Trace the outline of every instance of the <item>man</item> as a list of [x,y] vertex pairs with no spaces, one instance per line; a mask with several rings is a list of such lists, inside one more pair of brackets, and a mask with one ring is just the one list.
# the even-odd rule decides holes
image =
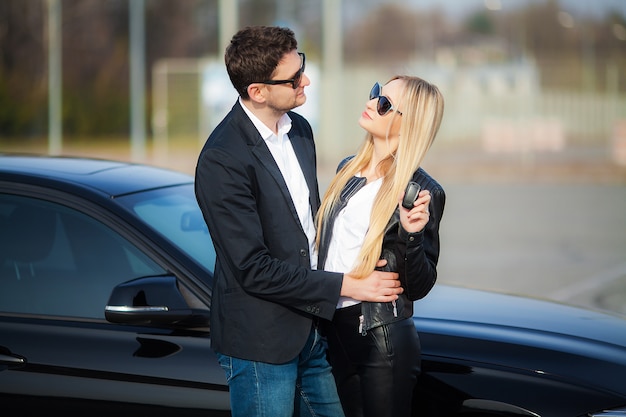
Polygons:
[[200,154],[196,171],[196,196],[214,242],[217,256],[213,286],[211,316],[212,345],[225,372],[229,384],[233,416],[324,416],[335,417],[343,414],[317,326],[318,318],[332,319],[340,294],[367,301],[393,301],[402,290],[395,273],[376,272],[362,280],[347,275],[316,270],[314,217],[320,202],[316,171],[316,157],[312,129],[303,117],[291,111],[305,102],[304,88],[311,83],[305,73],[305,55],[298,52],[294,33],[288,28],[259,26],[245,28],[234,35],[226,51],[225,60],[229,76],[240,97],[229,113],[210,135]]

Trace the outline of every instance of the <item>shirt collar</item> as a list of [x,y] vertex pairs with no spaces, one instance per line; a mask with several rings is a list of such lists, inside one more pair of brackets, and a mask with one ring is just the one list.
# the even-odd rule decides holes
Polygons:
[[239,98],[239,102],[243,109],[250,119],[263,139],[263,140],[276,143],[280,143],[286,134],[291,130],[292,121],[286,112],[278,121],[278,135],[274,135],[273,131],[268,127],[252,112],[245,106],[240,96]]

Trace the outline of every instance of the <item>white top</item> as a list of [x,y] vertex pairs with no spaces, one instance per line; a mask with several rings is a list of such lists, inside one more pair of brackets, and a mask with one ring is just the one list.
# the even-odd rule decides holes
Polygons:
[[275,161],[279,168],[287,186],[298,215],[300,222],[308,240],[311,266],[314,270],[317,265],[317,254],[315,246],[315,240],[316,232],[309,200],[310,192],[303,173],[296,156],[289,138],[288,133],[291,129],[292,125],[290,117],[285,113],[278,121],[278,133],[277,135],[254,115],[242,102],[240,97],[239,102],[267,145]]
[[[324,269],[328,271],[346,273],[354,269],[362,260],[357,258],[363,243],[365,235],[369,227],[372,208],[377,194],[382,184],[382,177],[372,182],[369,182],[354,194],[348,201],[346,206],[338,214],[333,225],[332,238],[329,245],[327,258],[325,264]],[[347,297],[342,296],[339,300],[337,307],[342,308],[360,303],[360,301]]]

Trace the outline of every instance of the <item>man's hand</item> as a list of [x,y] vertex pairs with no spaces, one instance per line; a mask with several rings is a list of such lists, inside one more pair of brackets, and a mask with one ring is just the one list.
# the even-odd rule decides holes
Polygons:
[[389,302],[397,300],[399,294],[403,293],[403,289],[398,278],[398,273],[390,272],[373,271],[370,275],[364,278],[360,279],[354,277],[349,274],[344,274],[341,290],[341,295],[350,297],[361,301],[380,302]]

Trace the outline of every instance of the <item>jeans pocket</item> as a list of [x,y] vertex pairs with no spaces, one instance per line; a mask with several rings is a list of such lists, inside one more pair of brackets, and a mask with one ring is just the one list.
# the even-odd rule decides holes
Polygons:
[[232,378],[232,359],[230,356],[221,354],[216,352],[216,355],[219,363],[223,370],[224,370],[227,382],[229,382]]

